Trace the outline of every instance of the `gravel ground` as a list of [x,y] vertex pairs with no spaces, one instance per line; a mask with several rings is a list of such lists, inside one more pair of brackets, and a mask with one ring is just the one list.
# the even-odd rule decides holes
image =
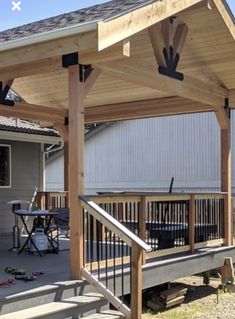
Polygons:
[[188,288],[188,292],[184,303],[180,306],[165,311],[161,313],[155,314],[147,313],[143,315],[143,319],[211,319],[235,319],[235,285],[227,285],[227,292],[223,292],[223,290],[219,290],[217,289],[220,284],[220,279],[211,279],[210,285],[206,286],[202,284],[202,278],[196,277],[187,277],[176,281],[183,284]]

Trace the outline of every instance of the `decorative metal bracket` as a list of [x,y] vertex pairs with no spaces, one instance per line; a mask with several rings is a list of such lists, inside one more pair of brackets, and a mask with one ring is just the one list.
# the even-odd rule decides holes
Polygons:
[[79,65],[80,69],[80,81],[84,83],[92,71],[93,70],[91,65],[89,64],[85,65],[81,64],[79,64],[79,54],[77,52],[68,54],[62,56],[62,65],[64,68],[68,68],[70,66],[75,65]]
[[170,46],[168,51],[166,48],[163,49],[163,53],[166,64],[166,67],[160,66],[159,66],[158,70],[160,74],[168,76],[178,80],[183,81],[184,79],[184,74],[177,71],[176,71],[180,58],[180,54],[176,52],[174,52],[174,48],[171,46]]
[[86,82],[86,81],[93,69],[91,64],[83,65],[84,64],[79,64],[80,68],[80,81],[82,82]]
[[163,29],[165,25],[166,30],[161,30],[165,34],[164,36],[162,32],[163,39],[162,37],[163,49],[162,49],[164,64],[166,65],[160,65],[158,69],[159,73],[172,78],[182,81],[184,80],[184,74],[177,71],[177,67],[180,60],[180,56],[186,37],[188,32],[188,28],[186,24],[182,24],[177,26],[177,28],[174,28],[173,25],[176,18],[174,15],[162,24]]
[[8,93],[10,89],[10,86],[9,85],[5,85],[5,87],[3,87],[3,83],[4,82],[0,81],[0,104],[2,104],[8,106],[14,106],[14,101],[7,99],[6,98]]

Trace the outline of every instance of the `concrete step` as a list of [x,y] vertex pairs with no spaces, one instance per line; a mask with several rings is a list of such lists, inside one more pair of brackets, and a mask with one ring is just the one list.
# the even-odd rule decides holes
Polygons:
[[[95,292],[94,288],[90,284],[85,281],[77,280],[72,281],[55,282],[54,284],[40,286],[36,288],[26,290],[9,294],[10,290],[6,290],[7,295],[4,297],[0,297],[0,313],[1,315],[22,310],[30,307],[37,306],[56,301],[60,301],[64,299],[90,292]],[[27,287],[27,282],[24,286]]]
[[[97,312],[101,311],[101,307],[106,305],[108,303],[105,299],[101,294],[97,293],[88,293],[81,296],[77,296],[65,299],[61,301],[57,301],[34,307],[29,308],[19,311],[6,314],[0,316],[1,319],[18,319],[16,318],[23,319],[61,319],[73,317],[74,318],[78,318],[80,315],[83,316],[87,313],[93,310]],[[123,317],[115,317],[117,318],[121,318]],[[97,318],[102,318],[101,316]],[[110,318],[116,318],[114,317],[110,317]]]
[[82,318],[85,319],[125,319],[126,317],[121,313],[117,311],[111,310],[106,310],[108,311],[103,311],[99,313],[93,314]]

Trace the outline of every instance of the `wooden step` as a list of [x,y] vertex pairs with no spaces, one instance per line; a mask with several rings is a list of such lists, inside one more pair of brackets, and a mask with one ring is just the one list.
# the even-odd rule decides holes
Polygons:
[[14,319],[18,318],[23,319],[63,319],[72,316],[77,316],[93,310],[99,311],[101,307],[107,304],[107,302],[101,294],[97,293],[88,293],[81,296],[77,296],[65,299],[61,301],[48,303],[46,304],[14,312],[0,316],[1,319]]
[[44,305],[44,304],[72,297],[76,295],[80,295],[86,293],[93,292],[95,291],[93,287],[85,281],[81,280],[70,280],[68,281],[56,282],[53,284],[40,286],[36,288],[28,289],[24,291],[9,294],[8,296],[0,297],[0,315],[7,314],[7,313],[19,311],[23,309],[30,308],[34,306]]
[[126,317],[121,313],[117,311],[111,310],[106,310],[108,311],[103,311],[99,313],[93,314],[89,316],[83,317],[83,319],[125,319]]

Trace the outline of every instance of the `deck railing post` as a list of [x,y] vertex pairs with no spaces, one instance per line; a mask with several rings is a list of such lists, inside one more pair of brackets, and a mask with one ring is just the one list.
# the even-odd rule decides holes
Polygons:
[[142,251],[143,251],[141,247],[134,242],[132,240],[131,251],[131,290],[130,288],[131,294],[131,319],[141,319],[142,315]]
[[[224,198],[224,220],[225,230],[224,228],[225,236],[225,245],[232,245],[232,220],[231,197],[231,147],[230,124],[229,122],[229,127],[226,129],[221,129],[221,191],[226,193],[225,197]],[[229,121],[230,123],[230,118]]]
[[[140,200],[139,213],[139,236],[145,243],[146,237],[146,198],[145,196],[141,196]],[[146,254],[147,253],[143,252],[143,264],[147,263],[146,262]]]
[[191,195],[190,197],[189,208],[189,218],[188,222],[189,236],[189,241],[190,249],[191,253],[194,253],[195,247],[195,195]]

